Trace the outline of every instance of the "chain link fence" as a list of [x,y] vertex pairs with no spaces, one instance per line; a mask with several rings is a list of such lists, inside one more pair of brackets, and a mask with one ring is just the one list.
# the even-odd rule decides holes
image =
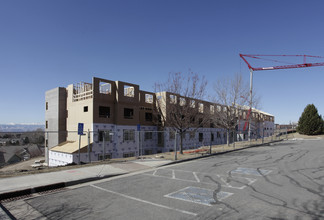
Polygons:
[[157,157],[175,160],[198,156],[261,144],[268,143],[279,140],[288,139],[288,135],[287,130],[251,130],[251,139],[247,130],[238,131],[238,130],[229,131],[221,129],[200,128],[181,133],[167,128],[162,131],[160,131],[155,128],[145,128],[139,132],[135,128],[113,129],[102,129],[94,131],[86,131],[80,136],[77,131],[65,131],[59,132],[55,131],[19,132],[0,132],[0,167],[8,164],[30,159],[39,156],[45,156],[46,160],[46,165],[53,166],[62,166],[70,164],[75,164],[90,163],[98,161],[121,158],[130,158]]

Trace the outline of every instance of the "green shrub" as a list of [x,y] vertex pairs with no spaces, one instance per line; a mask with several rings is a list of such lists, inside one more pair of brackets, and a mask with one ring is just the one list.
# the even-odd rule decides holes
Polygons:
[[297,130],[300,134],[313,135],[317,135],[322,133],[323,132],[324,124],[322,117],[319,115],[317,109],[314,105],[315,104],[311,104],[307,105],[299,119],[298,124]]

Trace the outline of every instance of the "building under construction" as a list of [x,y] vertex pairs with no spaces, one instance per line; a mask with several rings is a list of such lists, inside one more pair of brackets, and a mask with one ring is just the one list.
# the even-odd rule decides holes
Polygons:
[[[47,148],[46,156],[49,166],[58,166],[72,163],[96,161],[108,158],[120,158],[174,151],[174,134],[171,128],[165,127],[161,128],[153,119],[156,111],[157,94],[140,90],[139,85],[118,81],[113,81],[94,77],[91,83],[81,83],[70,85],[65,88],[60,87],[47,91],[45,95],[46,144]],[[226,133],[224,129],[215,127],[211,124],[206,124],[195,131],[185,136],[183,144],[184,149],[191,149],[210,144],[214,145],[226,143]],[[262,129],[264,136],[271,136],[274,131],[274,116],[254,109],[250,115],[255,128]],[[239,122],[237,129],[242,130],[246,125],[248,114],[248,108],[246,111],[242,111],[238,117]],[[217,111],[219,105],[199,99],[206,111],[205,112],[210,114],[211,109]],[[83,123],[85,135],[78,136],[78,123]],[[163,92],[158,96],[175,97],[179,95]],[[248,139],[246,133],[236,135],[242,140]],[[164,105],[173,104],[172,100]],[[202,107],[197,105],[196,109]]]

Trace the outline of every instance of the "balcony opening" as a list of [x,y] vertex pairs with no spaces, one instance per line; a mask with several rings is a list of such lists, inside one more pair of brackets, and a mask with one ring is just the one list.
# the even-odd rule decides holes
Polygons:
[[129,86],[125,85],[124,88],[124,96],[129,97],[134,97],[134,87],[133,86]]
[[214,112],[215,108],[213,105],[210,105],[210,114],[214,114],[215,110]]
[[179,102],[180,106],[185,106],[186,104],[186,99],[182,97],[180,97]]
[[153,103],[153,95],[149,94],[145,94],[145,102],[151,104]]
[[203,103],[199,103],[198,105],[198,109],[199,113],[203,113],[204,111],[204,107]]
[[111,94],[111,83],[107,83],[107,82],[100,81],[99,84],[99,93],[104,94]]
[[170,104],[176,104],[177,102],[177,97],[175,95],[171,95],[169,96],[170,98]]

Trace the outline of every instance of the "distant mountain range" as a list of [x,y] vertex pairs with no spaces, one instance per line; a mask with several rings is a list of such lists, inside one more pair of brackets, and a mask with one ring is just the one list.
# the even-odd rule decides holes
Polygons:
[[38,129],[42,129],[43,130],[45,129],[45,125],[41,124],[16,124],[13,123],[9,124],[0,124],[0,132],[19,132],[34,131]]

